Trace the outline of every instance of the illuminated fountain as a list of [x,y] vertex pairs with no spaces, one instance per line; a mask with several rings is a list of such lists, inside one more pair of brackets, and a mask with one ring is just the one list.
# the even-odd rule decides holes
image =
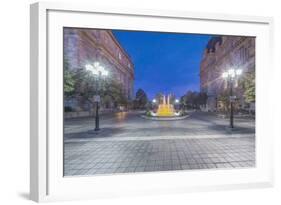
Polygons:
[[[158,105],[157,110],[156,112],[150,111],[149,111],[144,115],[141,116],[146,119],[157,120],[179,120],[184,119],[189,116],[185,113],[185,112],[177,110],[174,107],[174,103],[179,103],[179,100],[176,99],[173,104],[171,101],[171,95],[168,95],[167,98],[164,94],[162,98],[162,102],[160,101]],[[157,103],[157,100],[155,99],[154,98],[153,103]]]
[[170,95],[167,96],[167,102],[166,99],[165,94],[163,97],[163,101],[162,103],[158,105],[158,108],[155,116],[160,116],[164,117],[175,116],[176,114],[174,110],[174,105],[172,104],[170,104]]

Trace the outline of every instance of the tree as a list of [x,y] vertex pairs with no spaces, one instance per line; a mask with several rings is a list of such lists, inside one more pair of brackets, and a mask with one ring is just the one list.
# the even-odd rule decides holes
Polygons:
[[170,94],[169,96],[170,104],[174,104],[175,102],[176,96],[174,94]]
[[128,102],[127,98],[123,91],[121,83],[119,83],[111,79],[108,80],[103,82],[102,88],[101,89],[100,94],[102,98],[109,97],[107,96],[111,97],[116,105],[122,105],[127,106]]
[[63,72],[64,76],[64,95],[65,97],[69,97],[73,95],[74,93],[75,85],[74,72],[69,69],[69,64],[66,58],[64,58],[64,74]]
[[186,96],[184,95],[180,97],[180,103],[183,109],[186,109]]
[[124,105],[126,106],[128,102],[126,96],[123,91],[121,83],[118,82],[110,78],[102,78],[98,79],[98,78],[88,71],[83,69],[80,69],[76,72],[74,77],[76,81],[74,90],[76,97],[79,97],[81,102],[87,102],[91,104],[93,104],[94,103],[92,97],[95,95],[99,95],[101,98],[101,103],[108,105],[110,101],[114,103],[115,107],[119,105]]
[[91,71],[87,71],[84,69],[79,69],[75,72],[75,76],[74,77],[76,81],[75,88],[75,93],[76,97],[79,97],[81,101],[86,101],[91,103],[91,98],[95,95],[97,94],[97,85],[98,81],[97,80],[90,72]]
[[202,105],[206,105],[207,101],[207,94],[204,92],[188,91],[185,95],[180,98],[180,101],[184,108],[185,107],[190,108],[195,109],[193,108],[197,109]]
[[225,90],[221,92],[218,97],[218,100],[221,106],[220,109],[225,112],[229,112],[230,101],[229,100],[229,94],[228,90]]
[[162,93],[157,93],[155,96],[156,101],[157,99],[157,103],[160,103],[158,104],[162,103],[163,98],[163,94]]
[[248,73],[243,76],[245,76],[243,80],[244,80],[244,90],[245,88],[244,93],[245,100],[248,104],[249,103],[255,102],[255,74],[253,71],[252,73]]
[[197,95],[198,99],[198,103],[200,106],[205,105],[206,105],[208,96],[207,95],[205,92],[199,92],[198,97]]
[[146,107],[148,100],[146,93],[141,89],[138,89],[136,93],[136,97],[134,103],[135,101],[135,108],[142,109],[144,109]]
[[188,91],[185,98],[187,106],[191,108],[195,108],[196,106],[197,101],[196,103],[196,101],[197,93],[192,91]]

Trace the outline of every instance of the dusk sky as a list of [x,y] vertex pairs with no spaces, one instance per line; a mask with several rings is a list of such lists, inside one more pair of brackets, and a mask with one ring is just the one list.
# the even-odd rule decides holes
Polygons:
[[135,93],[140,87],[144,90],[150,99],[154,98],[155,94],[160,92],[165,94],[174,93],[178,98],[183,95],[189,90],[195,91],[199,91],[200,87],[199,69],[202,56],[207,43],[211,36],[207,35],[183,34],[152,32],[126,31],[113,31],[115,36],[130,56],[135,66],[135,81],[134,85]]

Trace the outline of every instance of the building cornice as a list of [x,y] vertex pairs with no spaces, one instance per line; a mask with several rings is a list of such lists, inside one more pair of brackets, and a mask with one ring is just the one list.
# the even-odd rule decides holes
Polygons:
[[113,31],[108,31],[108,33],[111,37],[112,39],[120,49],[124,55],[125,55],[129,62],[130,63],[133,65],[133,63],[130,56],[129,55],[121,45],[112,32]]

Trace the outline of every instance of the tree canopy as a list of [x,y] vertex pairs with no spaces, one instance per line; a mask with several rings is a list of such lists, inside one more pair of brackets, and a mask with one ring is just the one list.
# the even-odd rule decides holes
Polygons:
[[145,90],[139,89],[138,89],[136,93],[136,96],[134,102],[134,107],[138,109],[141,109],[145,108],[148,102],[148,98],[145,92],[143,91]]
[[64,60],[64,94],[66,97],[70,96],[74,94],[75,84],[74,73],[69,70],[69,66],[68,62],[65,57]]
[[93,103],[93,96],[98,94],[101,98],[101,103],[103,103],[103,100],[108,102],[110,98],[115,105],[127,105],[127,98],[124,92],[122,84],[110,78],[101,78],[99,79],[93,75],[91,72],[84,69],[78,69],[74,71],[69,70],[68,67],[67,61],[65,61],[64,74],[64,92],[65,96],[72,97],[79,97],[80,100],[90,102],[88,103]]
[[185,95],[180,98],[180,100],[181,104],[188,108],[198,108],[202,105],[206,105],[207,99],[207,94],[204,92],[202,92],[188,91]]
[[245,73],[244,82],[244,89],[245,89],[244,93],[245,101],[248,103],[255,102],[255,73],[247,73],[246,75]]

